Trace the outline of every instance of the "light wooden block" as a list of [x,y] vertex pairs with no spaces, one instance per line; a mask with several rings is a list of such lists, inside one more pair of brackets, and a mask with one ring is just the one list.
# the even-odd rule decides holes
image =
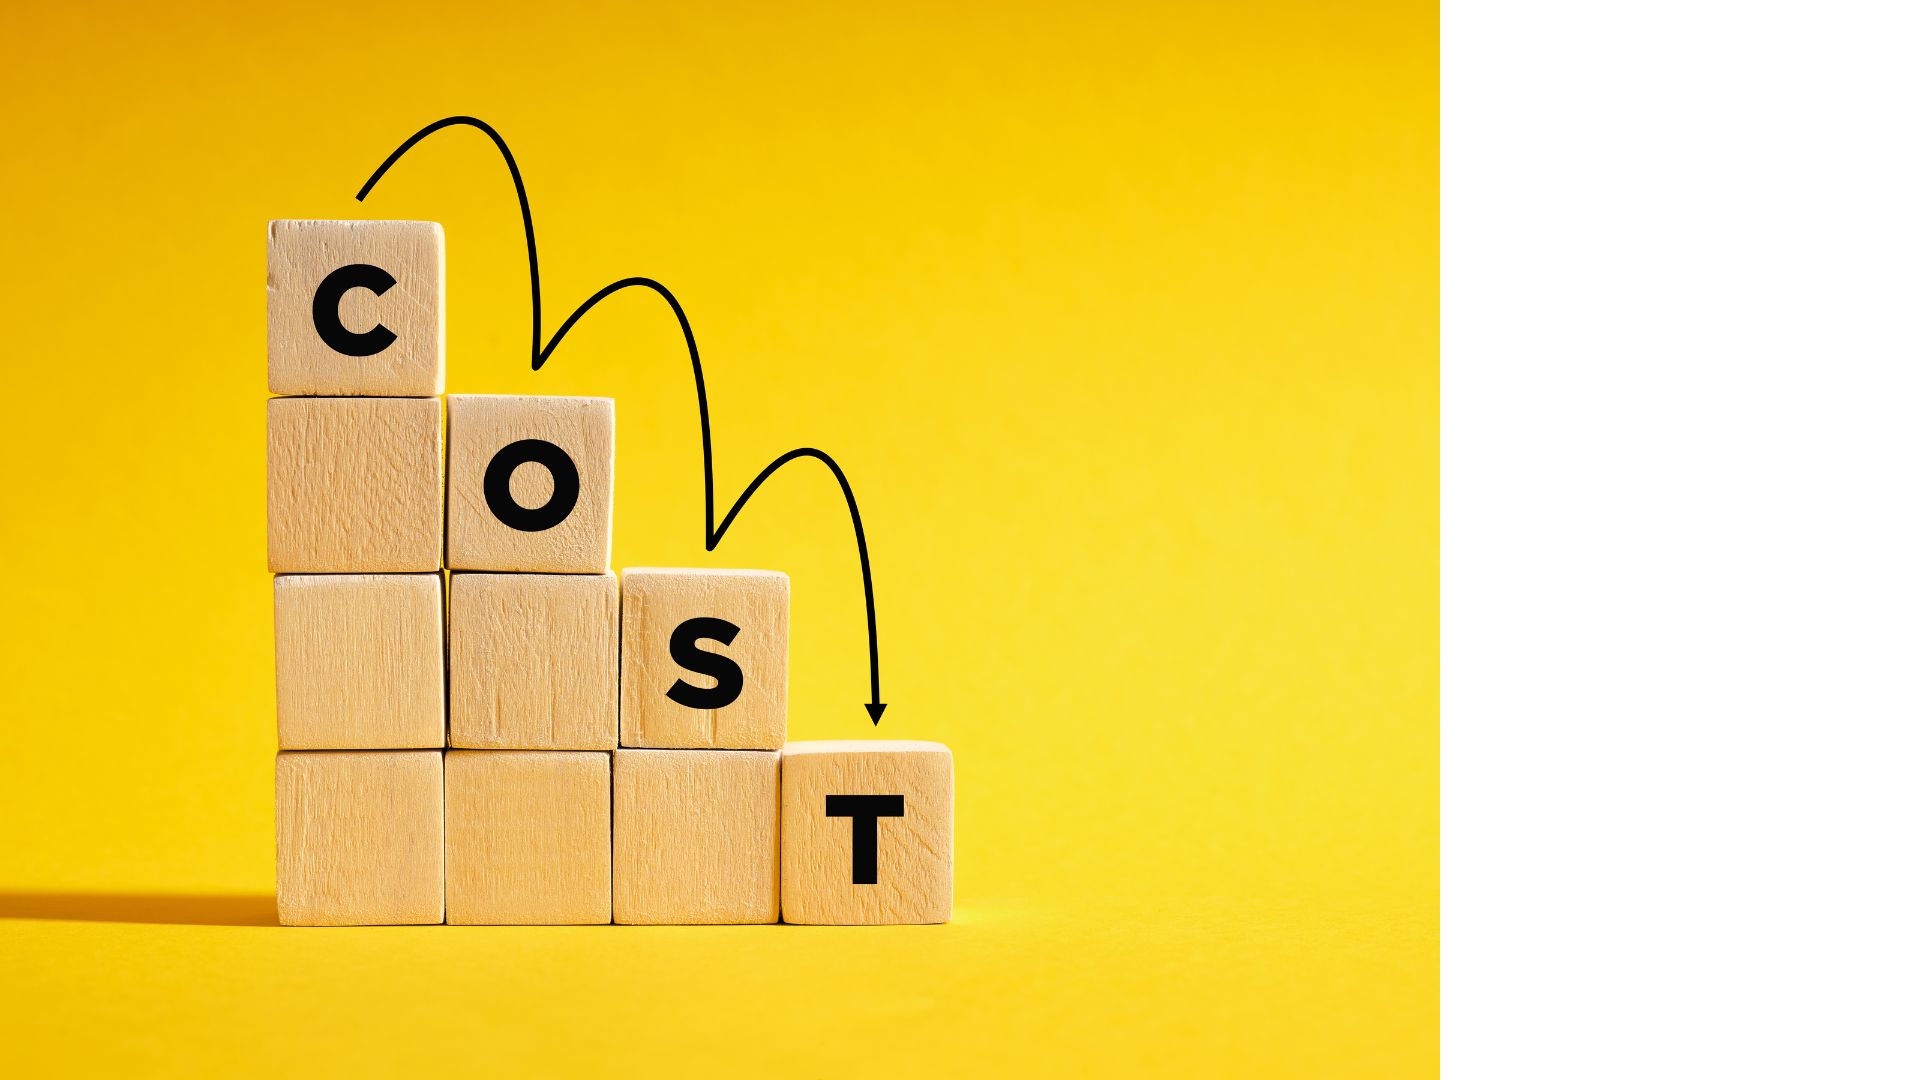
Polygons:
[[442,546],[442,422],[438,398],[278,398],[267,401],[267,533],[269,569],[276,573],[430,572],[440,567]]
[[631,568],[622,572],[622,669],[621,746],[675,748],[778,749],[786,742],[788,676],[789,581],[786,575],[775,571]]
[[[825,741],[792,743],[783,752],[781,766],[781,863],[782,919],[789,923],[848,925],[947,922],[951,915],[953,891],[953,768],[950,750],[940,743],[907,741]],[[851,810],[835,798],[898,797],[899,816],[833,816]],[[872,882],[861,882],[860,834],[871,826]]]
[[452,576],[448,623],[449,638],[451,746],[492,749],[613,750],[617,740],[619,595],[613,574],[583,575],[456,573]]
[[446,761],[446,912],[448,924],[603,924],[611,922],[610,754],[603,752],[449,750]]
[[445,744],[441,582],[439,574],[345,575],[285,575],[274,578],[275,661],[279,744],[282,749],[351,749],[438,748]]
[[615,751],[613,773],[614,814],[613,915],[616,924],[712,924],[775,923],[779,917],[779,753],[771,751],[732,751],[627,749]]
[[280,752],[276,764],[277,870],[279,920],[284,925],[380,925],[441,923],[443,916],[443,777],[441,752],[428,750]]
[[565,573],[600,573],[609,570],[614,452],[614,402],[609,398],[455,395],[448,397],[449,437],[448,560],[452,569]]
[[433,222],[277,220],[269,223],[267,258],[269,392],[281,395],[432,396],[444,391],[444,243],[441,227]]

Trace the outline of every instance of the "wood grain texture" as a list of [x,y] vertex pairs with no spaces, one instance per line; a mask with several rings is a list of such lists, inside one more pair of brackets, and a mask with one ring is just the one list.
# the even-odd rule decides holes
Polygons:
[[437,573],[386,575],[284,575],[274,578],[275,669],[279,744],[282,749],[358,749],[437,748],[445,744],[441,579]]
[[603,752],[449,750],[446,763],[446,912],[448,924],[603,924],[611,922],[611,871],[610,754]]
[[451,578],[448,614],[451,746],[498,749],[613,750],[617,739],[619,598],[617,580],[612,574],[586,575],[455,573]]
[[[781,864],[782,920],[791,923],[844,925],[947,922],[951,915],[953,892],[953,768],[950,750],[939,742],[875,741],[795,742],[784,749],[781,764]],[[828,795],[892,795],[903,795],[904,816],[877,820],[876,875],[874,884],[852,884],[854,820],[825,814]]]
[[[779,749],[786,739],[788,672],[789,586],[787,575],[775,571],[629,568],[622,571],[621,746],[654,748]],[[721,708],[691,708],[668,697],[669,690],[680,680],[700,689],[715,686],[713,677],[684,669],[672,659],[670,644],[674,630],[689,618],[720,618],[740,629],[727,645],[707,638],[697,649],[727,657],[740,668],[743,685],[738,698]]]
[[714,924],[775,923],[779,917],[779,753],[771,751],[622,749],[615,752],[613,771],[614,811],[613,921],[624,924]]
[[[268,381],[270,393],[281,395],[432,396],[444,391],[444,240],[437,222],[278,220],[269,223],[267,254]],[[346,330],[362,335],[381,325],[394,335],[392,342],[372,356],[351,356],[335,351],[317,332],[313,311],[316,289],[334,271],[351,264],[368,264],[386,271],[396,282],[378,295],[363,287],[347,291],[338,302],[339,321]]]
[[[448,560],[453,569],[566,573],[601,573],[610,569],[614,444],[614,402],[608,398],[469,395],[448,396],[449,437]],[[572,459],[579,478],[578,498],[570,514],[557,525],[538,531],[521,531],[501,521],[487,505],[484,477],[496,454],[508,445],[529,438],[550,442]],[[526,462],[512,472],[509,487],[515,502],[529,510],[546,504],[553,491],[553,475],[542,465]]]
[[284,925],[383,925],[440,923],[443,917],[443,797],[441,752],[429,750],[280,752],[276,764],[277,879],[279,920]]
[[267,533],[269,569],[276,573],[338,573],[431,571],[440,568],[442,545],[442,422],[438,398],[278,398],[267,401]]

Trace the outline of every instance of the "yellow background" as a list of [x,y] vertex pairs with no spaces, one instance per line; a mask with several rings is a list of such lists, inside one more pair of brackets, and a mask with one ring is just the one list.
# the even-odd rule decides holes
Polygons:
[[[0,109],[6,580],[0,746],[0,1041],[25,1071],[694,1075],[737,1064],[808,1076],[1130,1072],[1390,1076],[1433,1072],[1438,1052],[1437,14],[1431,4],[584,5],[556,3],[203,7],[43,4],[0,16]],[[539,229],[549,329],[596,287],[628,273],[660,277],[688,305],[707,363],[722,500],[784,449],[815,444],[837,455],[855,484],[872,539],[887,701],[881,735],[948,742],[958,771],[958,914],[945,928],[282,929],[271,923],[273,698],[263,519],[264,223],[271,217],[414,217],[443,221],[448,235],[450,391],[615,395],[619,399],[615,564],[772,566],[794,577],[792,738],[867,736],[863,610],[847,516],[824,469],[793,465],[755,499],[717,553],[702,550],[698,436],[689,367],[665,306],[629,292],[588,317],[540,374],[529,372],[523,239],[503,165],[478,131],[445,131],[413,151],[362,207],[350,196],[384,155],[422,124],[455,112],[488,118],[521,158]]]

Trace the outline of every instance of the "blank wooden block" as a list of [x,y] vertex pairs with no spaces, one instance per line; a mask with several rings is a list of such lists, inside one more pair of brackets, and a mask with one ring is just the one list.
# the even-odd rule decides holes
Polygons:
[[335,573],[431,571],[440,567],[442,543],[442,424],[438,398],[278,398],[267,401],[267,533],[269,569],[276,573]]
[[788,671],[789,582],[785,574],[773,571],[629,568],[622,572],[622,669],[621,746],[677,748],[776,749],[785,743]]
[[448,924],[605,924],[611,921],[610,754],[601,752],[449,750],[446,762],[446,912]]
[[274,578],[275,661],[279,742],[282,749],[370,749],[443,747],[445,740],[441,583],[438,573],[387,575],[285,575]]
[[950,918],[953,892],[953,770],[950,750],[940,743],[907,741],[825,741],[791,743],[783,752],[781,767],[781,865],[782,919],[789,923],[848,925],[945,922]]
[[706,924],[773,923],[779,919],[779,753],[771,751],[734,751],[634,749],[614,752],[614,817],[613,914],[616,924]]
[[612,750],[617,743],[619,587],[613,574],[581,575],[458,573],[452,576],[448,618],[450,677],[451,746],[496,749]]
[[267,258],[269,392],[284,395],[433,396],[444,390],[444,242],[440,226],[433,222],[280,220],[269,223]]
[[614,449],[614,402],[609,398],[453,395],[448,400],[449,436],[448,561],[453,569],[566,573],[600,573],[609,570]]
[[442,753],[430,750],[280,752],[276,765],[278,919],[285,925],[375,925],[440,923],[443,916],[443,814]]

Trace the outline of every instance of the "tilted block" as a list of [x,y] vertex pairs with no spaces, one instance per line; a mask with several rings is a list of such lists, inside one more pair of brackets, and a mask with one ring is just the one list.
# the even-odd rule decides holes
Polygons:
[[438,574],[284,575],[274,578],[275,665],[279,742],[281,749],[352,749],[435,748],[445,745],[441,580]]
[[277,870],[279,920],[284,925],[376,925],[441,923],[443,916],[443,797],[441,752],[432,750],[280,752],[276,764]]
[[446,762],[446,915],[448,924],[603,924],[611,922],[610,754],[603,752],[449,750]]
[[785,743],[788,678],[789,580],[785,574],[771,571],[629,568],[622,572],[621,746],[676,748],[777,749]]
[[779,753],[772,751],[738,751],[623,749],[613,754],[614,815],[613,918],[617,924],[697,924],[774,923],[779,919]]
[[792,743],[783,752],[781,766],[781,864],[782,920],[791,923],[843,925],[946,922],[951,916],[953,890],[953,770],[950,750],[939,743],[906,741],[826,741]]
[[455,395],[447,397],[449,432],[448,564],[452,569],[568,573],[607,572],[610,558],[614,449],[614,403],[609,398]]
[[441,227],[433,222],[276,220],[268,226],[268,391],[281,395],[430,396],[444,392],[444,245]]
[[276,573],[429,572],[440,568],[442,545],[442,423],[438,398],[277,398],[267,401],[267,533],[269,569]]
[[619,595],[613,574],[583,575],[458,573],[451,576],[448,617],[451,746],[496,749],[613,750],[617,739]]

